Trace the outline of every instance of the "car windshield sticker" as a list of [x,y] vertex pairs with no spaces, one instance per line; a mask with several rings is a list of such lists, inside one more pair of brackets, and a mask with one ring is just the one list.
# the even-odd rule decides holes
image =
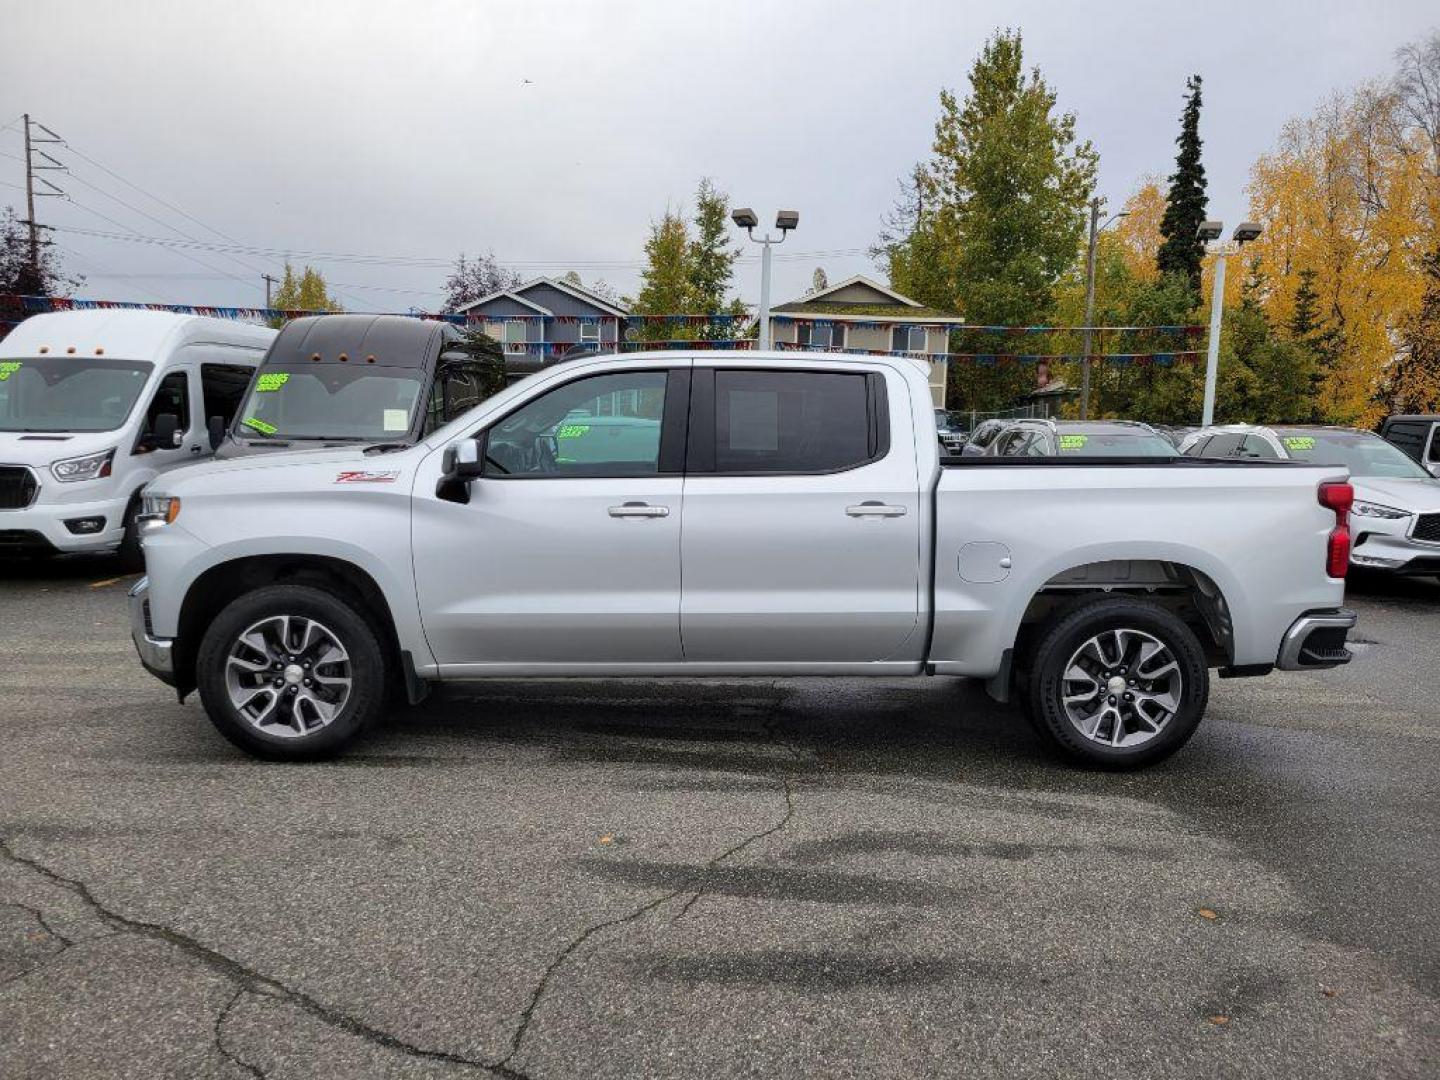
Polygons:
[[1315,448],[1316,440],[1314,437],[1302,436],[1293,436],[1282,439],[1287,449],[1297,451],[1309,451]]
[[398,471],[345,471],[337,474],[334,483],[338,484],[359,483],[393,483],[400,475]]
[[1059,435],[1059,450],[1079,450],[1084,448],[1088,442],[1088,436],[1084,435],[1071,434],[1071,435]]
[[256,388],[257,392],[270,392],[277,391],[287,383],[290,376],[286,373],[264,373],[259,376]]
[[0,362],[0,382],[6,381],[13,374],[19,371],[23,365],[17,361],[7,361],[5,362]]
[[246,426],[267,435],[274,435],[278,429],[273,425],[256,418],[247,418],[241,423]]
[[409,417],[407,409],[394,409],[388,408],[383,410],[383,430],[387,432],[401,432],[406,431],[409,425]]
[[564,424],[557,431],[555,437],[558,439],[568,439],[579,438],[585,435],[590,429],[591,425],[581,424]]

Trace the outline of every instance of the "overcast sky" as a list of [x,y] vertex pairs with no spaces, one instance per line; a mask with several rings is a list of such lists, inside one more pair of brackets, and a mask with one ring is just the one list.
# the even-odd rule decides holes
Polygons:
[[[1240,219],[1248,170],[1290,117],[1306,112],[1331,91],[1389,72],[1394,49],[1440,25],[1435,0],[1164,3],[776,0],[525,0],[521,3],[363,0],[250,0],[246,3],[47,0],[6,6],[0,43],[0,126],[28,111],[70,143],[47,148],[73,172],[48,174],[71,198],[40,200],[38,219],[59,227],[242,244],[290,251],[367,254],[383,261],[313,259],[348,306],[372,310],[434,309],[454,255],[488,250],[527,277],[574,270],[633,292],[649,223],[707,176],[768,223],[778,207],[799,210],[801,227],[776,254],[776,302],[803,292],[816,265],[834,282],[856,273],[877,274],[865,254],[895,196],[897,179],[928,152],[941,86],[959,89],[984,38],[1000,25],[1023,29],[1027,62],[1038,66],[1101,156],[1101,191],[1116,206],[1146,174],[1170,172],[1186,75],[1198,71],[1206,80],[1202,131],[1212,216]],[[264,300],[260,272],[280,273],[282,259],[193,251],[204,267],[172,249],[57,231],[67,267],[89,276],[80,296],[251,305]],[[19,123],[0,130],[0,203],[24,207]],[[758,297],[759,262],[747,250],[735,286],[749,302]],[[156,203],[100,166],[169,204]]]

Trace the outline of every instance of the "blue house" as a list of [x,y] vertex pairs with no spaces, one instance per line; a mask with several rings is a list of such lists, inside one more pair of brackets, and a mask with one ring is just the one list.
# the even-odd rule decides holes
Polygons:
[[541,364],[558,360],[579,349],[617,353],[627,309],[568,281],[541,277],[478,299],[456,309],[468,317],[470,326],[479,328],[503,344],[507,358],[527,356]]

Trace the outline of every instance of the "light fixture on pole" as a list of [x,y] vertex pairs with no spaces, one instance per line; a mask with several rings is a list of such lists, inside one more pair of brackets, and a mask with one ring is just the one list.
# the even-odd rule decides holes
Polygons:
[[778,240],[767,234],[761,238],[755,238],[753,230],[759,225],[759,219],[753,210],[747,207],[734,210],[731,215],[734,223],[747,231],[747,236],[751,241],[763,245],[758,341],[758,349],[767,350],[772,347],[770,317],[771,245],[782,243],[787,234],[798,226],[798,211],[780,210],[776,216],[775,227],[780,233]]
[[1197,237],[1205,243],[1207,253],[1216,255],[1217,259],[1212,288],[1211,314],[1207,347],[1207,361],[1202,414],[1202,426],[1208,427],[1213,423],[1215,403],[1227,257],[1238,253],[1243,244],[1258,239],[1262,230],[1258,223],[1244,222],[1236,227],[1229,242],[1222,242],[1223,222],[1216,220],[1206,220],[1197,228]]
[[1089,418],[1090,383],[1091,370],[1090,363],[1092,344],[1092,327],[1094,311],[1097,242],[1098,234],[1119,218],[1128,216],[1129,211],[1120,211],[1113,215],[1102,225],[1097,223],[1105,200],[1096,196],[1090,203],[1090,221],[1086,271],[1086,295],[1081,364],[1081,393],[1080,416],[1082,420]]

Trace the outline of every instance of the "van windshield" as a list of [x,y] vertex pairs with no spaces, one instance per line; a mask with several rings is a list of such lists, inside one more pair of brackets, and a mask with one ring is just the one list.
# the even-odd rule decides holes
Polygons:
[[235,433],[239,437],[314,440],[382,440],[405,436],[411,429],[422,386],[421,372],[408,368],[384,367],[343,367],[334,363],[307,367],[262,367],[237,417]]
[[0,430],[30,432],[99,432],[116,430],[124,424],[148,380],[154,366],[149,362],[68,356],[7,359],[0,359]]

